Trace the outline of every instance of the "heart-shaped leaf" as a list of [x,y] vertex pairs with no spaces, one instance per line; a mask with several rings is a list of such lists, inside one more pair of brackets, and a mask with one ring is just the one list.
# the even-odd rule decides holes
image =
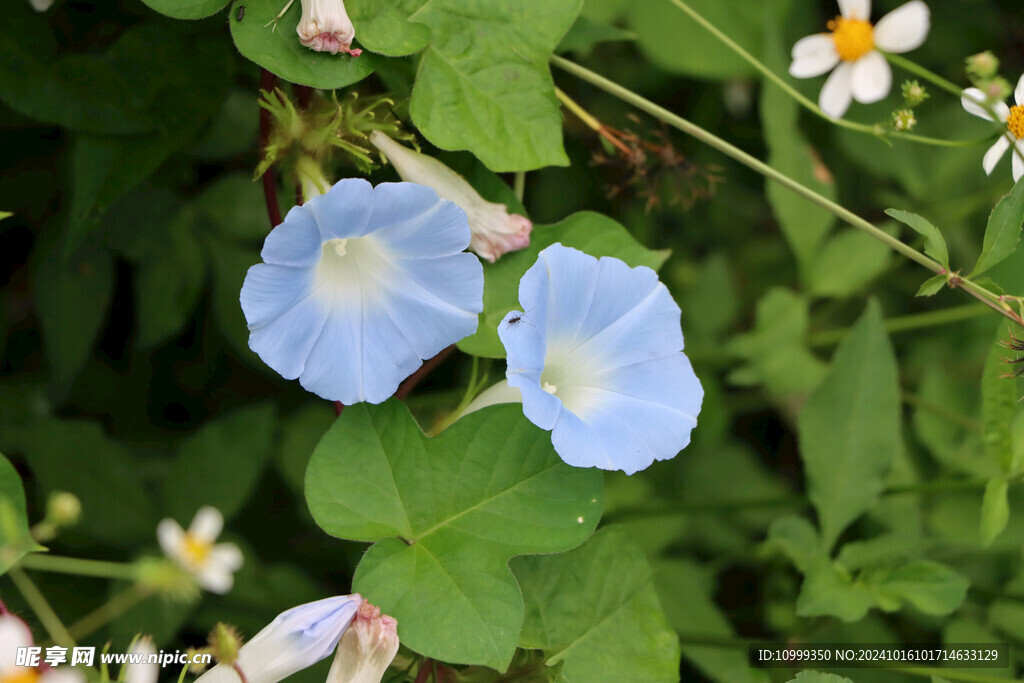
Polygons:
[[574,468],[563,463],[553,450],[549,435],[526,420],[519,405],[498,405],[467,415],[435,439],[426,439],[404,406],[395,400],[376,406],[363,404],[346,408],[315,449],[306,473],[306,498],[315,520],[327,533],[341,538],[374,542],[358,566],[352,587],[397,620],[401,641],[417,652],[446,662],[486,665],[503,671],[511,661],[523,622],[525,603],[508,564],[512,557],[524,554],[561,552],[581,544],[594,530],[602,508],[602,477],[598,470]]

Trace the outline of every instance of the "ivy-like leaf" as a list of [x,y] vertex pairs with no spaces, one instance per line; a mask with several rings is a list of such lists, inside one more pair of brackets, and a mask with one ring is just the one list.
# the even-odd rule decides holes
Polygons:
[[817,511],[824,547],[829,550],[845,527],[869,508],[884,487],[885,476],[902,445],[900,430],[900,405],[897,369],[894,354],[884,327],[880,308],[876,301],[871,301],[858,323],[837,350],[828,373],[808,400],[798,420],[801,456],[805,466],[809,497]]
[[550,165],[569,165],[562,144],[562,119],[548,65],[549,58],[579,12],[583,0],[402,0],[398,6],[414,21],[427,25],[434,36],[420,63],[410,105],[411,117],[424,136],[440,149],[470,151],[492,170],[500,172],[530,170]]
[[886,214],[910,227],[925,238],[924,252],[948,269],[949,265],[948,249],[944,238],[938,228],[926,219],[914,213],[891,208],[884,210]]
[[398,620],[401,641],[420,654],[448,662],[485,665],[502,671],[510,663],[523,622],[524,602],[508,564],[516,554],[561,552],[576,546],[590,536],[600,516],[602,501],[600,471],[566,466],[554,452],[549,435],[526,420],[519,405],[492,406],[464,417],[435,439],[426,439],[402,403],[392,400],[378,406],[362,404],[346,408],[315,449],[306,473],[306,499],[317,525],[336,537],[376,543],[362,557],[352,587]]
[[287,81],[320,89],[337,89],[358,82],[373,72],[375,64],[374,56],[365,54],[359,57],[315,51],[302,45],[296,31],[301,15],[301,4],[297,0],[276,24],[271,23],[287,2],[275,0],[235,0],[228,15],[231,33],[236,47],[243,56]]
[[229,0],[142,0],[151,8],[167,16],[177,19],[198,19],[212,15],[218,12],[228,4]]
[[990,214],[985,233],[982,251],[972,272],[971,277],[981,274],[1006,258],[1016,249],[1024,220],[1024,181],[1018,181],[1010,192],[1000,199]]
[[466,353],[484,357],[503,358],[506,352],[497,335],[498,324],[510,310],[519,308],[518,293],[519,281],[528,269],[536,262],[539,252],[556,241],[596,257],[613,256],[633,267],[643,265],[658,270],[670,254],[666,251],[650,250],[639,243],[621,224],[603,215],[591,212],[578,212],[556,224],[535,226],[531,234],[531,245],[523,250],[507,254],[493,264],[485,264],[484,306],[477,332],[458,343],[459,348]]
[[26,507],[26,501],[21,478],[15,469],[4,456],[0,453],[0,576],[4,573],[23,556],[29,552],[43,549],[32,540],[29,528]]

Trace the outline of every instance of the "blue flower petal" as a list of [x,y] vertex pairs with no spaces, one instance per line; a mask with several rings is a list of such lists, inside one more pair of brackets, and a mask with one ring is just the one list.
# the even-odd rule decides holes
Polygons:
[[304,207],[296,206],[290,210],[282,223],[271,230],[264,243],[261,256],[266,263],[287,266],[307,267],[315,265],[320,259],[323,241],[316,223],[311,213]]
[[369,182],[360,178],[342,179],[329,189],[327,193],[312,198],[304,205],[311,213],[319,230],[322,243],[332,239],[340,239],[364,236],[372,227],[369,221],[373,208],[373,188]]
[[375,188],[359,178],[340,181],[327,192],[290,211],[285,222],[269,235],[264,250],[274,261],[251,268],[239,296],[250,328],[250,346],[271,367],[289,379],[299,378],[302,387],[325,398],[351,404],[362,401],[378,403],[393,395],[402,380],[447,346],[475,332],[482,307],[483,273],[479,259],[463,252],[471,236],[464,212],[449,201],[440,200],[433,190],[409,183],[384,184]]
[[680,310],[653,270],[644,267],[632,268],[614,257],[597,259],[556,243],[540,253],[537,263],[522,277],[519,297],[525,313],[511,312],[497,328],[508,355],[507,383],[520,389],[525,416],[540,427],[553,430],[552,442],[559,455],[570,465],[623,470],[630,474],[648,466],[655,460],[671,458],[688,444],[703,397],[702,388],[682,350],[683,338],[679,323]]

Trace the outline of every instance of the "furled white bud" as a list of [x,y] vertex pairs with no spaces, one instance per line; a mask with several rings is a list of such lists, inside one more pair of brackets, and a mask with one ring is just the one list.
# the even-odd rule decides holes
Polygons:
[[355,29],[347,13],[343,0],[301,0],[302,10],[301,17],[296,29],[300,39],[301,44],[314,50],[336,54],[340,51],[357,57],[362,50],[352,50],[350,46],[355,36]]
[[363,602],[359,609],[355,618],[342,638],[327,678],[327,683],[379,683],[398,650],[397,622],[393,617],[381,615],[380,609],[368,602]]
[[157,651],[151,637],[145,636],[139,638],[131,649],[130,654],[133,658],[139,660],[145,657],[144,661],[131,661],[124,665],[125,669],[122,679],[125,683],[157,683],[159,677],[160,667],[156,660]]
[[282,613],[244,645],[240,649],[234,665],[219,664],[197,679],[195,683],[241,683],[240,671],[244,674],[246,683],[275,683],[324,659],[332,653],[363,602],[359,594],[329,598],[295,607]]
[[370,142],[385,155],[403,180],[427,186],[435,190],[440,198],[452,201],[466,212],[471,232],[470,248],[481,257],[492,263],[505,253],[529,247],[529,236],[532,229],[532,222],[522,215],[510,214],[504,205],[484,200],[463,177],[436,159],[403,146],[379,131],[373,131],[370,135]]

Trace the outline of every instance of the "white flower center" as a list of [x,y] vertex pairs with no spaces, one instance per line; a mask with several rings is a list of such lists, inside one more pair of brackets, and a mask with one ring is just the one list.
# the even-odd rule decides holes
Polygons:
[[557,386],[547,382],[542,383],[542,389],[546,392],[550,394],[555,395],[557,391]]
[[606,378],[600,377],[607,365],[603,358],[588,352],[587,344],[580,345],[573,343],[565,345],[550,340],[540,381],[541,388],[552,395],[556,395],[566,409],[585,421],[605,395]]
[[314,287],[318,295],[336,303],[339,297],[354,305],[358,301],[366,302],[376,299],[371,294],[388,281],[395,268],[387,254],[382,253],[379,241],[371,237],[336,238],[325,241],[317,268]]
[[346,244],[349,240],[345,239],[337,238],[329,240],[328,241],[325,246],[325,251],[327,246],[332,246],[333,249],[337,256],[342,257],[347,254],[347,249]]

